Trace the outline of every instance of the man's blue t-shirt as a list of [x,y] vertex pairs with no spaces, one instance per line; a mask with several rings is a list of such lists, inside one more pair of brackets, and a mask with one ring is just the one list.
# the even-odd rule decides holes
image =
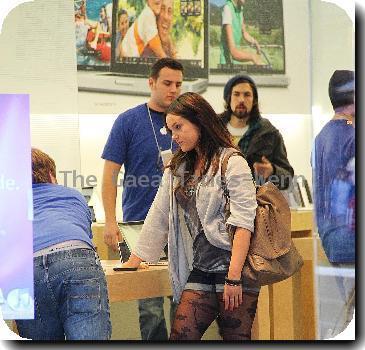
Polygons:
[[[122,204],[124,221],[135,221],[144,220],[155,197],[161,180],[163,164],[159,154],[151,122],[148,113],[147,104],[142,104],[119,115],[113,126],[102,154],[102,158],[124,166],[125,170],[123,185]],[[164,124],[163,113],[157,112],[150,109],[151,116],[158,143],[161,151],[170,149],[171,145],[171,135],[167,133]]]
[[91,213],[83,196],[76,190],[55,184],[47,183],[42,183],[38,184],[33,184],[33,206],[34,210],[33,231],[33,248],[34,252],[41,250],[55,244],[70,240],[81,240],[93,247],[91,227]]
[[323,247],[330,262],[354,262],[355,256],[355,229],[354,225],[355,217],[355,175],[354,171],[355,153],[355,130],[353,126],[348,124],[346,120],[330,120],[323,128],[316,138],[312,155],[313,181],[314,200],[316,220]]

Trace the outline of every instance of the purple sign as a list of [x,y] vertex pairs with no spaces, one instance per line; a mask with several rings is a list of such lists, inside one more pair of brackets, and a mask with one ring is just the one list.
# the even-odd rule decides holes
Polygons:
[[34,319],[33,278],[33,240],[32,223],[33,215],[32,192],[30,131],[29,102],[29,95],[21,94],[0,94],[0,255],[1,259],[0,272],[0,308],[3,319]]

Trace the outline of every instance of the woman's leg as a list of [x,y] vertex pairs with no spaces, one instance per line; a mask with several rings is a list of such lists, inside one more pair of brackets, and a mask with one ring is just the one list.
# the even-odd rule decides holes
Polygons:
[[179,304],[177,308],[171,331],[170,340],[200,340],[206,330],[214,320],[218,314],[219,308],[216,292],[188,290],[184,290]]
[[243,301],[241,305],[237,308],[232,311],[226,310],[224,308],[223,293],[218,293],[219,305],[219,315],[217,320],[219,327],[221,336],[223,337],[223,340],[251,340],[251,330],[253,322],[255,317],[259,292],[243,292]]

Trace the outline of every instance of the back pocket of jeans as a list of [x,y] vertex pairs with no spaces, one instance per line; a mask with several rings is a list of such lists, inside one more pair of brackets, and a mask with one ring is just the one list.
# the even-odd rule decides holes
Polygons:
[[101,309],[100,282],[98,279],[85,279],[83,280],[74,280],[64,281],[65,293],[65,298],[67,305],[67,311],[68,315],[72,314],[87,313],[93,314],[99,312]]

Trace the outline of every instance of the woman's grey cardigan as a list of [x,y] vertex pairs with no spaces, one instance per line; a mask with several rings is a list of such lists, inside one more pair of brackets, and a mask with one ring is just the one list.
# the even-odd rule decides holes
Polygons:
[[[168,243],[168,254],[170,278],[172,286],[174,301],[178,303],[192,267],[192,242],[186,226],[181,207],[177,205],[174,190],[179,183],[180,178],[172,175],[168,168],[164,173],[159,189],[145,221],[136,246],[133,253],[140,258],[148,262],[157,262],[164,247]],[[226,173],[227,185],[230,196],[230,213],[227,223],[253,232],[255,215],[257,206],[255,189],[252,179],[251,171],[243,157],[239,156],[233,156],[229,159]],[[225,199],[221,185],[221,167],[212,178],[210,171],[198,186],[196,196],[196,204],[199,217],[208,241],[215,246],[227,250],[231,250],[231,245],[228,234],[225,229],[224,212]],[[179,175],[183,174],[184,164],[179,168]],[[227,149],[223,149],[221,156],[221,163]]]

